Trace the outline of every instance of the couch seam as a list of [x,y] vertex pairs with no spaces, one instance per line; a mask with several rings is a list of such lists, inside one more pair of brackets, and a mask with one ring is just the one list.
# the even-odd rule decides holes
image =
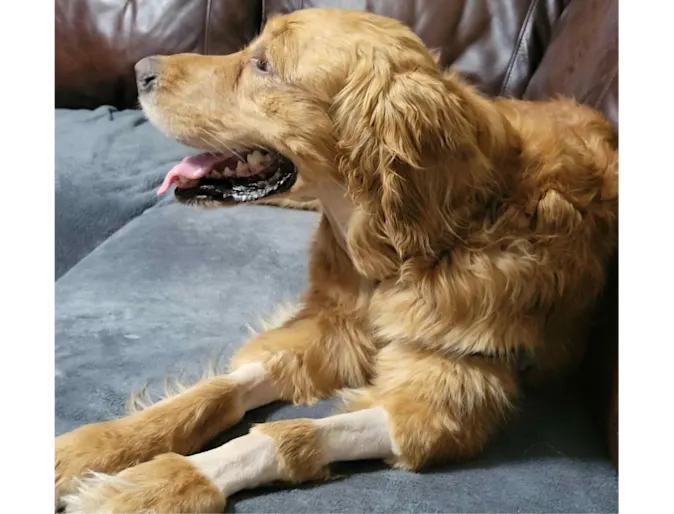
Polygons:
[[506,74],[500,92],[500,96],[504,95],[508,87],[510,79],[518,57],[519,57],[525,34],[533,18],[533,14],[538,4],[538,0],[531,0],[529,7],[522,24],[516,45],[508,66]]
[[598,108],[614,82],[617,76],[619,67],[617,63],[615,68],[606,84],[600,93],[597,99],[594,103],[594,108]]
[[204,54],[209,56],[210,36],[210,20],[212,4],[212,0],[207,0],[206,4],[206,8],[204,26]]
[[266,0],[262,0],[261,3],[261,11],[260,22],[258,28],[258,34],[261,33],[266,21]]
[[[611,76],[604,86],[599,94],[599,96],[594,104],[594,107],[597,108],[601,103],[611,87],[611,86],[620,72],[620,61],[618,64],[614,64],[613,72],[611,72]],[[620,84],[618,84],[618,88],[620,88]],[[620,103],[620,99],[618,99],[618,103]]]

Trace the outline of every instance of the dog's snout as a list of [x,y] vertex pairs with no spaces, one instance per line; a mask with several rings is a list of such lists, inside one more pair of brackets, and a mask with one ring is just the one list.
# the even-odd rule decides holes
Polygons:
[[151,91],[156,83],[159,71],[159,61],[156,57],[150,56],[151,57],[146,57],[137,62],[135,66],[136,79],[139,92],[144,93]]

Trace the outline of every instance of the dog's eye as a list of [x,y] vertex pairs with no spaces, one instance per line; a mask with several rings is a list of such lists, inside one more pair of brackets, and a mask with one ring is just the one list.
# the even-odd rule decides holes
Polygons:
[[257,70],[263,73],[268,73],[271,71],[271,67],[269,63],[266,59],[258,58],[253,58],[252,61],[253,64]]

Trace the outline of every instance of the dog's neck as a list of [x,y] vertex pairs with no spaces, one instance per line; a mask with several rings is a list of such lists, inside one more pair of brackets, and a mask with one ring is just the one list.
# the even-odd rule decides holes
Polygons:
[[349,223],[356,207],[347,194],[346,188],[333,181],[326,181],[317,186],[315,192],[316,197],[321,201],[324,213],[330,223],[335,238],[344,251],[349,254],[347,239],[347,232]]

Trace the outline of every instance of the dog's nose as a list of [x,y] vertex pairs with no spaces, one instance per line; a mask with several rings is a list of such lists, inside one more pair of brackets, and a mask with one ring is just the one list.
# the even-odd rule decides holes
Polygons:
[[137,62],[135,66],[136,79],[139,92],[146,93],[152,90],[156,82],[159,71],[159,61],[156,57],[150,56],[151,57],[146,57]]

